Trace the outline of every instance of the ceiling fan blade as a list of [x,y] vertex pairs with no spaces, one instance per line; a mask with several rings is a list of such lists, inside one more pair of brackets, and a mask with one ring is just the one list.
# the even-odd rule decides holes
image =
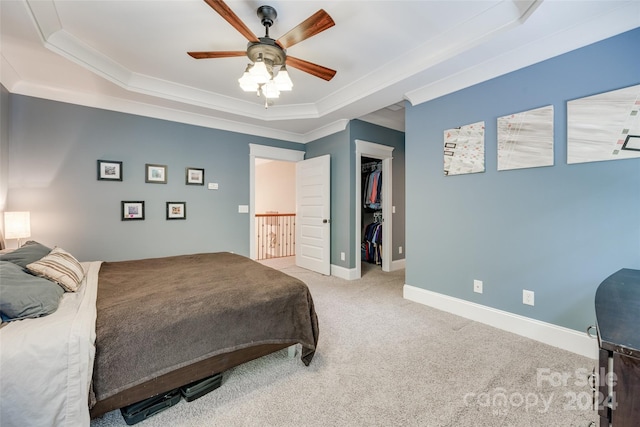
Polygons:
[[301,59],[289,56],[287,56],[286,61],[286,65],[300,70],[307,73],[325,80],[329,81],[336,75],[336,71]]
[[276,41],[283,48],[287,48],[319,33],[335,25],[335,23],[329,14],[321,8],[320,10],[292,29]]
[[203,0],[212,8],[223,18],[245,37],[245,38],[251,42],[259,42],[258,38],[240,19],[229,7],[224,1],[220,0]]
[[205,59],[224,58],[231,57],[246,56],[246,51],[204,51],[202,52],[187,52],[190,56],[196,59]]

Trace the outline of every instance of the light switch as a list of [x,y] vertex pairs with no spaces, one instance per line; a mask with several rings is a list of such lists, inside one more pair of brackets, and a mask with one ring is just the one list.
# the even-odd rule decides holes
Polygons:
[[248,205],[239,205],[238,208],[238,213],[247,213],[249,212],[249,208]]
[[217,190],[219,187],[218,183],[208,183],[208,189],[211,190]]

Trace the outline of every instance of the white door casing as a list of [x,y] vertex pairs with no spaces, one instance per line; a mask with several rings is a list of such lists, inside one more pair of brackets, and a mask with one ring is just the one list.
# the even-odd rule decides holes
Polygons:
[[330,155],[324,155],[295,163],[296,165],[296,265],[329,276],[331,272],[330,257],[330,234],[331,230],[330,223]]

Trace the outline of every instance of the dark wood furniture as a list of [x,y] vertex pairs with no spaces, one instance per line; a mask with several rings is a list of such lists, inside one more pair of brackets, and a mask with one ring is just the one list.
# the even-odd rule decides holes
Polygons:
[[599,347],[599,371],[597,388],[599,405],[600,427],[614,427],[637,426],[640,419],[640,270],[621,269],[602,282],[596,292],[595,305]]

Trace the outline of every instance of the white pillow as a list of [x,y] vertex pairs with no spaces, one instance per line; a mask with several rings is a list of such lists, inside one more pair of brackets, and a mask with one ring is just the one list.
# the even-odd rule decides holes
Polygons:
[[72,292],[77,291],[80,284],[84,277],[85,273],[80,263],[72,255],[60,248],[55,247],[49,254],[37,261],[29,264],[26,267],[29,271],[37,275],[57,283],[67,291]]

